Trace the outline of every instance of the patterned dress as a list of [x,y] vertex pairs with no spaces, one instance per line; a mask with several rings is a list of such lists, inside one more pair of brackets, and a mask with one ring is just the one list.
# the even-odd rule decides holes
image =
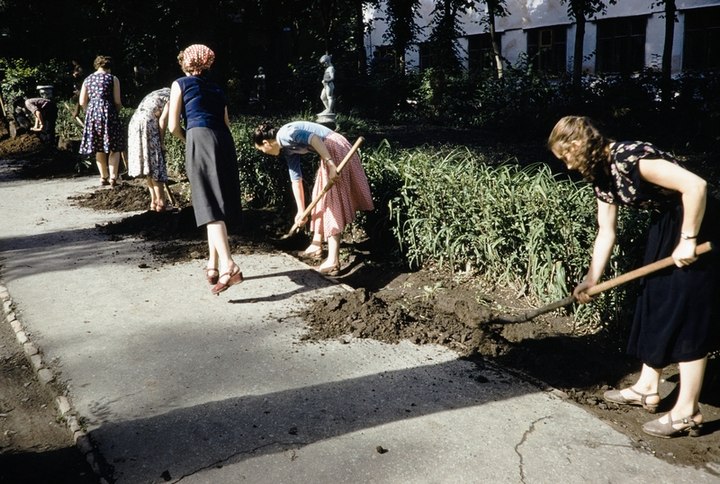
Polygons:
[[[344,168],[333,186],[312,210],[310,224],[311,231],[322,233],[325,240],[332,236],[341,234],[345,226],[355,221],[357,211],[372,211],[374,206],[368,180],[361,163],[359,155],[355,153]],[[340,134],[334,132],[323,140],[333,160],[339,164],[352,147],[348,140]],[[329,181],[329,173],[325,163],[322,159],[316,174],[312,194],[313,201],[317,198]]]
[[159,120],[163,110],[169,100],[170,88],[163,88],[152,92],[145,96],[130,120],[128,130],[128,175],[132,177],[145,176],[150,176],[153,180],[165,183],[168,179],[165,155],[161,141]]
[[[720,346],[720,258],[715,252],[702,256],[695,262],[683,268],[671,267],[651,274],[642,279],[627,351],[650,367],[661,368],[673,363],[699,359]],[[596,197],[607,203],[651,210],[652,214],[644,258],[644,265],[671,255],[679,241],[683,217],[683,207],[680,193],[649,183],[641,178],[638,166],[641,159],[661,159],[678,164],[674,157],[649,143],[639,142],[616,142],[611,145],[610,175],[595,180],[594,187]],[[708,195],[706,209],[697,242],[712,241],[716,244],[720,241],[720,203]]]
[[[310,231],[322,234],[325,241],[329,237],[341,234],[345,226],[355,221],[357,211],[370,211],[374,209],[370,187],[359,156],[356,152],[344,167],[333,186],[315,206],[311,212],[310,221]],[[300,155],[315,151],[309,143],[311,134],[317,136],[323,141],[334,163],[339,165],[346,155],[353,147],[344,136],[320,124],[306,121],[295,121],[282,126],[277,132],[276,139],[281,148],[281,153],[287,160],[291,181],[296,181],[302,178]],[[312,199],[316,200],[329,181],[329,173],[325,160],[320,160],[312,191]]]
[[85,123],[80,149],[80,154],[86,154],[118,152],[125,150],[125,134],[121,124],[118,112],[114,103],[113,91],[114,83],[114,76],[109,73],[96,72],[87,77],[84,82],[88,94],[89,100],[86,110]]

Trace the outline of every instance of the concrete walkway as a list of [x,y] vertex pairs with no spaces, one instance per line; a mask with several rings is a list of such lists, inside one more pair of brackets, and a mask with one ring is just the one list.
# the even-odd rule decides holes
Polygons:
[[294,314],[308,302],[346,289],[323,278],[298,261],[281,253],[237,256],[247,281],[216,297],[211,295],[202,270],[204,261],[164,265],[153,259],[145,242],[127,239],[110,241],[95,226],[128,215],[78,208],[67,197],[94,190],[97,179],[19,180],[0,175],[0,258],[2,283],[7,289],[6,306],[41,354],[34,364],[68,386],[68,399],[59,399],[82,448],[108,482],[131,483],[179,482],[190,483],[514,483],[587,482],[717,483],[720,479],[702,470],[674,466],[634,448],[630,439],[554,393],[541,390],[489,364],[483,368],[458,359],[456,354],[442,347],[386,344],[364,340],[303,343],[304,325]]

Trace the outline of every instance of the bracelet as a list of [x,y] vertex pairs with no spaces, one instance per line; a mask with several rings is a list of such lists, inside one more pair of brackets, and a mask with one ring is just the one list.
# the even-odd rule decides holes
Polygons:
[[688,240],[697,239],[697,235],[691,236],[684,233],[681,233],[681,239],[686,240]]

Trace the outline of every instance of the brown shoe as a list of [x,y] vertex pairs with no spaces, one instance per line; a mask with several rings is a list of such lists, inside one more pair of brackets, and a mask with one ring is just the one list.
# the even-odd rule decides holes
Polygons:
[[659,393],[642,394],[636,391],[631,386],[627,389],[639,398],[627,398],[622,394],[622,390],[612,390],[606,391],[603,395],[604,401],[622,405],[626,405],[641,406],[650,413],[656,413],[659,405],[659,401],[656,403],[648,403],[647,398],[657,396],[659,400]]
[[300,251],[295,255],[302,260],[307,260],[316,261],[322,259],[322,247],[316,246],[315,244],[311,244],[312,247],[317,247],[317,249],[313,251],[308,252],[307,250]]
[[[692,437],[699,437],[702,433],[702,422],[697,422],[698,417],[703,417],[699,409],[694,415],[673,421],[671,412],[667,414],[668,422],[664,423],[660,423],[661,418],[645,423],[642,427],[643,431],[647,434],[662,438],[672,438],[686,433]],[[676,428],[675,425],[681,425],[681,428]]]
[[[219,293],[223,292],[229,288],[230,286],[242,283],[244,280],[243,275],[238,266],[234,266],[232,270],[223,274],[218,278],[218,282],[211,288],[211,292],[215,295],[219,295]],[[220,282],[220,280],[227,276],[228,278],[226,282]]]
[[206,278],[209,284],[214,285],[218,283],[219,277],[219,271],[215,268],[205,268]]
[[341,265],[337,264],[336,265],[323,268],[318,266],[315,270],[321,274],[323,275],[330,276],[336,276],[339,274],[340,270],[340,266]]

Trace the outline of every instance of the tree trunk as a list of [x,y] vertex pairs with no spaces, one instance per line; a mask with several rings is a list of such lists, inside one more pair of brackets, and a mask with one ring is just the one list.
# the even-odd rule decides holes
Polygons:
[[665,0],[665,35],[662,62],[661,86],[662,103],[664,108],[668,108],[672,100],[672,49],[674,41],[674,29],[676,10],[675,0]]
[[496,75],[499,80],[503,77],[503,68],[502,61],[500,55],[500,50],[496,38],[495,21],[494,2],[488,2],[488,16],[489,30],[491,38],[491,43],[493,51],[496,68]]
[[572,83],[573,90],[575,94],[580,93],[582,76],[583,48],[584,46],[584,39],[586,20],[583,12],[577,12],[576,17],[576,31],[573,58]]
[[355,48],[357,52],[357,75],[364,77],[367,72],[367,54],[365,48],[364,37],[365,33],[363,11],[363,0],[358,0],[355,2],[354,23],[354,30]]

